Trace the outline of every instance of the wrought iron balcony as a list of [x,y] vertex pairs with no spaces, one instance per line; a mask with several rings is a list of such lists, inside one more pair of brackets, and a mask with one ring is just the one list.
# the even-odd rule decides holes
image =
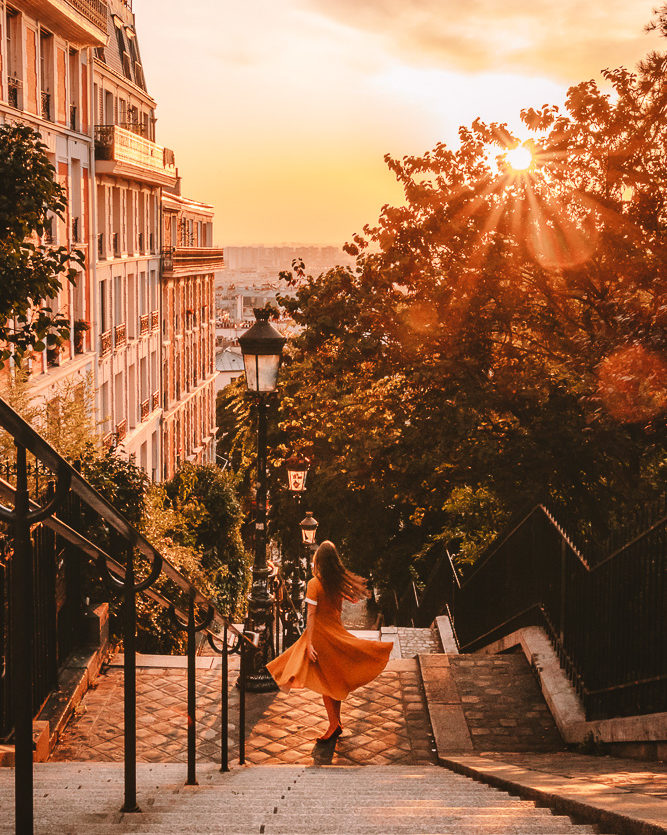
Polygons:
[[8,88],[8,104],[15,108],[20,109],[22,105],[20,93],[22,89],[22,83],[18,78],[7,78]]
[[150,399],[147,399],[141,402],[141,422],[145,421],[148,417],[150,410]]
[[118,423],[116,425],[116,438],[118,442],[122,441],[126,437],[127,431],[127,419],[123,419]]
[[123,347],[126,343],[127,340],[126,325],[125,323],[121,323],[115,327],[115,345],[116,349]]
[[224,268],[224,249],[220,247],[201,247],[180,246],[176,247],[162,247],[162,272],[168,272],[178,269],[186,268],[201,271],[216,270]]
[[114,438],[114,433],[110,432],[103,435],[102,440],[102,445],[104,449],[109,449],[113,446]]
[[104,357],[110,354],[112,349],[112,330],[107,331],[102,333],[100,339],[100,358]]
[[45,120],[51,121],[52,118],[51,113],[51,93],[44,91],[41,94],[41,117]]
[[77,109],[76,105],[72,104],[70,106],[70,130],[77,131]]
[[151,312],[151,326],[152,330],[159,330],[159,312],[160,311],[156,310]]
[[109,169],[108,173],[126,174],[137,179],[169,185],[173,185],[176,180],[176,170],[173,152],[137,134],[118,125],[98,125],[95,130],[96,159],[98,160],[98,171],[103,172]]
[[152,403],[151,403],[153,412],[159,408],[159,391],[156,391],[152,393]]
[[140,317],[140,335],[144,336],[148,334],[150,330],[150,314],[145,314]]
[[173,271],[173,251],[174,251],[172,247],[161,247],[161,272],[169,272]]
[[68,0],[70,6],[74,8],[90,21],[102,29],[106,31],[107,25],[107,3],[103,0]]
[[114,257],[120,257],[120,237],[118,231],[113,234],[113,253]]
[[97,239],[98,247],[98,258],[101,260],[106,260],[106,256],[105,241],[104,233],[98,233]]

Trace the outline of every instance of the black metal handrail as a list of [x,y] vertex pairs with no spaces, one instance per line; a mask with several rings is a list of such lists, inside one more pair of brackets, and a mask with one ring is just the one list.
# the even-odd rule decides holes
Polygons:
[[[240,652],[242,668],[247,650],[256,645],[256,636],[241,632],[165,557],[156,549],[48,443],[0,397],[0,426],[12,436],[16,447],[16,486],[0,478],[0,498],[14,504],[12,509],[0,503],[0,520],[12,526],[11,653],[15,756],[15,812],[17,833],[33,833],[33,760],[32,729],[33,711],[31,650],[34,628],[32,613],[33,587],[31,526],[42,523],[92,561],[109,588],[123,595],[124,701],[124,766],[125,770],[124,811],[139,811],[136,794],[136,597],[140,592],[171,613],[176,622],[188,630],[188,783],[195,783],[195,674],[196,632],[205,631],[214,646],[216,640],[222,640],[222,648],[215,647],[223,656],[223,690],[227,687],[227,652]],[[114,551],[124,558],[119,559],[109,554],[58,517],[57,510],[68,496],[75,496],[97,514],[112,530]],[[27,451],[54,475],[57,483],[47,504],[43,507],[29,497]],[[182,606],[152,586],[162,576],[170,580],[185,597],[186,605]],[[245,692],[241,675],[239,739],[240,762],[245,759]],[[221,767],[227,768],[228,729],[227,698],[222,700],[222,741]],[[150,567],[144,579],[136,579],[136,553],[148,559]],[[234,646],[228,647],[228,634],[234,635]],[[197,620],[199,610],[206,613]]]
[[[644,518],[644,530],[634,529],[627,543],[606,553],[598,547],[578,547],[559,522],[557,513],[541,502],[516,520],[496,539],[462,580],[448,551],[439,544],[440,554],[434,553],[434,570],[419,601],[416,623],[423,625],[443,610],[449,614],[461,651],[470,653],[526,625],[539,625],[546,629],[564,667],[582,699],[589,719],[660,712],[667,702],[667,637],[663,625],[667,604],[667,515],[664,504],[657,506],[655,519]],[[398,623],[414,617],[410,605],[398,610]]]

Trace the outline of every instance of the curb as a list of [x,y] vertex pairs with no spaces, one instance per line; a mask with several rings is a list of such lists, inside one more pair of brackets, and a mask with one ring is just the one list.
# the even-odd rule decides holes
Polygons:
[[[587,781],[585,785],[589,791],[595,791],[595,786],[613,802],[608,803],[601,802],[595,803],[577,796],[575,792],[569,793],[565,787],[555,790],[539,787],[534,783],[571,779],[529,770],[495,761],[482,764],[482,757],[451,757],[438,755],[439,764],[455,772],[526,799],[535,800],[559,813],[575,817],[584,822],[600,825],[622,835],[663,835],[667,830],[667,802],[645,795],[640,795]],[[654,810],[646,815],[632,814],[611,808],[614,804],[612,799],[631,800],[637,798],[636,805],[653,806]]]

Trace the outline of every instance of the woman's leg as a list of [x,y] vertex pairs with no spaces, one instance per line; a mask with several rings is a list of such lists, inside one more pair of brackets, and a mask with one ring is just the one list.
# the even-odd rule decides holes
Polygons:
[[323,695],[322,697],[329,721],[329,727],[327,733],[327,735],[338,727],[340,719],[340,702],[335,701],[331,697]]

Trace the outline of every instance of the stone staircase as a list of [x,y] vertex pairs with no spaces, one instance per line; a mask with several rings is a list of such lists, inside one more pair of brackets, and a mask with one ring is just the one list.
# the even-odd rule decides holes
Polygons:
[[[598,831],[589,825],[576,825],[567,817],[552,814],[549,810],[435,766],[336,767],[264,766],[238,769],[223,775],[211,764],[200,767],[199,786],[183,786],[183,767],[170,764],[140,765],[138,771],[138,796],[142,813],[123,814],[118,811],[122,793],[122,768],[116,764],[46,764],[36,765],[35,816],[37,833],[88,833],[178,833],[193,832],[226,835],[299,835],[308,833],[320,835],[427,835],[580,835]],[[0,809],[11,811],[11,771],[0,770]],[[0,822],[1,833],[12,833],[11,816],[3,813]]]

